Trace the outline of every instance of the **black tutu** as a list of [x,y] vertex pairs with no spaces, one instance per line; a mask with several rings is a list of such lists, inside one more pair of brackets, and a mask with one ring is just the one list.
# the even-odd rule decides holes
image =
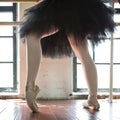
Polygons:
[[21,38],[22,38],[28,34],[32,33],[37,35],[39,36],[46,33],[50,31],[53,27],[58,29],[60,30],[56,33],[50,36],[46,37],[41,40],[42,49],[44,57],[45,56],[55,57],[58,56],[66,56],[66,55],[70,56],[72,52],[70,45],[66,36],[72,33],[75,37],[76,39],[76,43],[82,43],[84,38],[87,36],[89,37],[92,44],[97,44],[106,38],[107,34],[113,32],[116,25],[113,20],[113,18],[114,10],[110,7],[106,6],[101,0],[43,0],[43,1],[30,8],[26,10],[22,19],[22,23],[20,27],[20,34]]

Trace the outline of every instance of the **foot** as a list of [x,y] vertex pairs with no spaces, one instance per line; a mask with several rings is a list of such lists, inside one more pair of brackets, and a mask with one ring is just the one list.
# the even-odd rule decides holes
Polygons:
[[34,112],[38,112],[38,107],[36,101],[36,97],[39,91],[40,91],[38,86],[34,86],[30,85],[32,86],[29,85],[27,86],[26,87],[26,97],[27,103],[30,109]]
[[100,107],[100,106],[97,100],[97,97],[93,96],[89,96],[88,99],[88,101],[83,103],[83,107],[85,108],[94,110],[98,111]]

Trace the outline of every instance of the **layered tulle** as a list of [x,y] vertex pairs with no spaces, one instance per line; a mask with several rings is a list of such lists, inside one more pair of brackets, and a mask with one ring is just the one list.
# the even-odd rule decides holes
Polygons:
[[106,38],[107,34],[113,32],[114,32],[115,24],[113,20],[113,17],[114,11],[111,7],[107,7],[101,0],[43,0],[43,1],[32,7],[26,10],[22,20],[22,24],[20,30],[20,34],[21,38],[27,35],[28,34],[32,33],[37,35],[40,36],[50,31],[53,27],[59,30],[58,32],[41,40],[43,55],[48,56],[53,56],[51,57],[66,55],[70,56],[70,55],[72,51],[70,47],[70,45],[66,36],[72,33],[75,37],[76,43],[82,43],[85,37],[87,36],[89,37],[92,44],[97,44]]

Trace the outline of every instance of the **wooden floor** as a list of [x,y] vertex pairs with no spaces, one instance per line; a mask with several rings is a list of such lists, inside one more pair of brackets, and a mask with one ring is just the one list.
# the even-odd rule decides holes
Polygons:
[[0,120],[120,120],[120,100],[113,100],[113,103],[110,103],[106,100],[99,100],[101,106],[100,110],[96,112],[91,110],[85,109],[82,106],[83,100],[65,100],[47,101],[49,100],[42,101],[38,101],[39,111],[41,112],[37,113],[32,113],[26,104],[26,102],[25,100],[15,99],[16,100],[13,99],[9,100],[0,100]]

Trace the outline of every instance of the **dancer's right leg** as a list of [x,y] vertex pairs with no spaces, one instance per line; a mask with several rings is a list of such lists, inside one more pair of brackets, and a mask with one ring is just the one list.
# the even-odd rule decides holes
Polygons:
[[42,55],[42,51],[40,41],[41,38],[44,37],[51,35],[58,31],[57,29],[53,28],[52,27],[50,32],[49,30],[49,32],[42,35],[40,36],[42,37],[38,37],[38,36],[34,34],[30,34],[26,36],[27,46],[27,76],[26,91],[26,97],[27,103],[30,108],[33,112],[38,112],[38,108],[36,102],[36,97],[39,91],[39,87],[35,85],[35,82],[37,75],[41,60]]
[[41,52],[40,38],[39,38],[33,34],[28,35],[26,36],[27,46],[27,76],[26,91],[26,97],[27,103],[30,108],[33,112],[38,112],[38,108],[35,100],[37,95],[39,91],[39,87],[35,85],[35,82],[38,71],[40,65],[42,50]]

